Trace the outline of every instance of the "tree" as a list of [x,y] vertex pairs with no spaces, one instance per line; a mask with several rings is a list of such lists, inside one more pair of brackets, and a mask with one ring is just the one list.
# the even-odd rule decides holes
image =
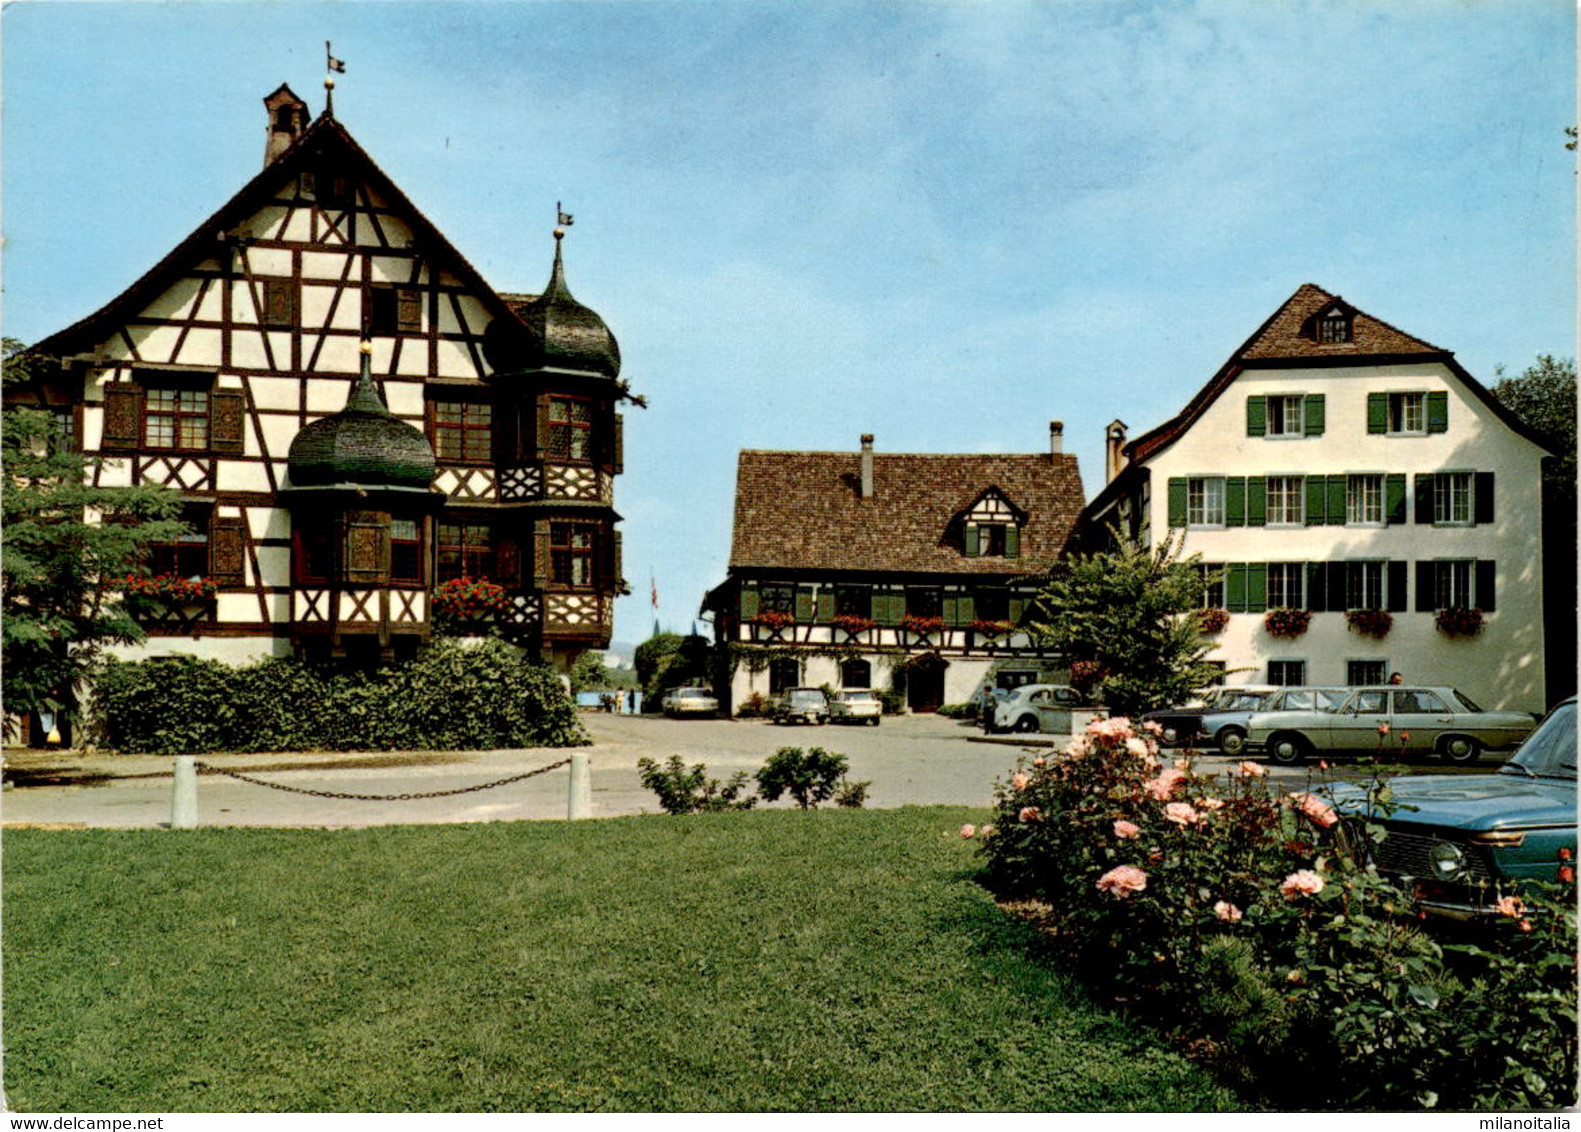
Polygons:
[[643,691],[644,701],[656,710],[663,693],[670,688],[708,682],[710,667],[710,649],[708,641],[703,636],[660,632],[636,647],[634,665],[638,681]]
[[[144,563],[150,544],[173,541],[189,529],[176,518],[182,504],[179,493],[159,486],[92,487],[92,471],[102,461],[87,458],[61,443],[53,413],[31,408],[6,408],[0,438],[4,486],[0,554],[1,647],[3,651],[3,695],[8,713],[64,709],[73,702],[85,676],[106,645],[134,643],[146,635],[122,603],[119,585],[127,575],[146,572]],[[6,340],[6,387],[14,387],[34,358],[18,356],[19,344]]]
[[571,667],[569,674],[573,692],[602,689],[608,686],[608,674],[603,662],[603,654],[597,650],[590,649],[582,653]]
[[1546,478],[1573,486],[1576,478],[1577,422],[1577,379],[1574,359],[1540,355],[1534,364],[1517,377],[1506,377],[1502,366],[1496,367],[1492,393],[1543,440],[1556,454],[1556,459]]
[[1150,709],[1181,702],[1212,681],[1219,671],[1204,659],[1213,645],[1201,635],[1197,614],[1204,585],[1199,555],[1178,558],[1183,534],[1172,533],[1151,551],[1115,529],[1116,549],[1070,557],[1055,566],[1028,619],[1027,628],[1039,643],[1062,651],[1073,663],[1086,662],[1095,671],[1094,692],[1117,715],[1136,716]]

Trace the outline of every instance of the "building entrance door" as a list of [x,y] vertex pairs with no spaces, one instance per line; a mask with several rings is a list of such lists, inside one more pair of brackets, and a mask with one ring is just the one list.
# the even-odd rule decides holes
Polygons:
[[908,707],[912,712],[927,713],[936,712],[943,702],[945,675],[949,663],[932,653],[920,657],[910,663],[906,668],[907,698]]

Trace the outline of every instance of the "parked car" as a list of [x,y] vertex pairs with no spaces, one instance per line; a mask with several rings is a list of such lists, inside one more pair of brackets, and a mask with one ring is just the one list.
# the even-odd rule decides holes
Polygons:
[[1355,688],[1336,711],[1257,713],[1248,720],[1247,750],[1260,752],[1272,762],[1290,765],[1312,758],[1344,753],[1366,752],[1405,758],[1419,758],[1437,754],[1454,763],[1474,763],[1484,750],[1500,750],[1515,746],[1535,728],[1535,717],[1526,712],[1481,710],[1467,695],[1449,687],[1380,686]]
[[870,690],[853,689],[838,692],[828,700],[829,721],[835,723],[862,723],[878,727],[882,714],[882,703],[876,693]]
[[[1574,697],[1555,707],[1506,764],[1493,774],[1401,776],[1390,780],[1391,810],[1380,816],[1386,835],[1372,855],[1376,868],[1413,888],[1423,911],[1463,920],[1494,912],[1497,899],[1526,879],[1553,880],[1566,862],[1573,866],[1577,843],[1576,713]],[[1341,783],[1328,788],[1340,812],[1354,818],[1364,817],[1367,807],[1365,790],[1355,784]]]
[[[966,702],[972,711],[972,718],[983,719],[985,694],[983,688],[979,687]],[[1011,695],[1010,690],[995,687],[987,691],[987,697],[991,704],[990,711],[996,710],[998,705]]]
[[827,722],[830,714],[827,700],[821,688],[793,688],[788,690],[776,701],[772,717],[774,722],[785,724],[799,722],[821,725]]
[[1284,711],[1329,712],[1337,710],[1349,695],[1349,687],[1295,687],[1287,686],[1270,692],[1226,697],[1224,702],[1202,715],[1199,722],[1200,745],[1216,747],[1226,757],[1239,757],[1244,753],[1250,718],[1255,714]]
[[1261,704],[1264,697],[1278,690],[1273,686],[1221,686],[1207,689],[1197,703],[1145,713],[1143,722],[1155,722],[1163,729],[1159,737],[1164,746],[1188,745],[1199,741],[1199,736],[1213,733],[1204,730],[1202,723],[1203,717],[1213,712],[1233,709],[1256,710]]
[[707,689],[692,687],[673,688],[665,694],[661,701],[661,707],[664,714],[670,717],[705,715],[716,715],[719,709],[719,702]]
[[1053,731],[1064,732],[1069,731],[1069,711],[1083,704],[1083,696],[1068,685],[1040,684],[1028,684],[1015,689],[997,705],[995,716],[995,729],[1023,732]]

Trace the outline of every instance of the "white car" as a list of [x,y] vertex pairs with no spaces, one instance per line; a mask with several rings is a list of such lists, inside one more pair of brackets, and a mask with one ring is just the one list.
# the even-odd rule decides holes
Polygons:
[[1068,732],[1070,728],[1070,710],[1082,705],[1083,697],[1075,689],[1065,685],[1041,684],[1028,684],[1015,689],[1010,695],[998,704],[995,714],[995,730],[1025,732]]
[[716,715],[719,709],[719,701],[707,690],[702,688],[687,687],[672,689],[664,695],[661,704],[664,714],[669,717],[706,715],[711,716]]
[[875,692],[868,690],[850,690],[835,693],[829,701],[829,718],[832,723],[863,723],[878,727],[882,713],[882,703]]

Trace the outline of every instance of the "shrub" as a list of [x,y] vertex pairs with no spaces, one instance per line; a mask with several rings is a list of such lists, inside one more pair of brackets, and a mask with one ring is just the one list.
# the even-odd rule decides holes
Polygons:
[[96,676],[91,710],[98,736],[113,749],[165,754],[196,753],[227,749],[235,730],[237,683],[234,670],[217,661],[180,656],[135,662],[109,661]]
[[[987,880],[1003,896],[1035,900],[1049,908],[1054,945],[1086,976],[1190,1040],[1207,1040],[1227,1070],[1262,1088],[1278,1105],[1306,1108],[1460,1108],[1560,1107],[1573,1103],[1576,1062],[1574,870],[1560,870],[1566,890],[1511,905],[1500,943],[1442,945],[1411,919],[1411,898],[1366,865],[1364,846],[1382,831],[1376,824],[1352,826],[1316,795],[1279,795],[1254,763],[1240,763],[1225,782],[1199,777],[1187,758],[1165,766],[1148,729],[1139,735],[1121,717],[1094,724],[1062,754],[1025,761],[996,790],[996,820],[983,836]],[[1374,777],[1365,813],[1388,812],[1388,782]]]
[[772,701],[761,693],[755,692],[748,696],[736,706],[735,714],[739,718],[767,718],[772,712]]
[[666,812],[675,815],[697,812],[713,812],[752,809],[758,800],[749,793],[743,795],[749,777],[746,771],[738,771],[723,786],[719,780],[708,778],[706,764],[698,763],[687,769],[681,755],[671,756],[663,768],[651,757],[640,758],[637,763],[643,785],[655,793]]
[[851,806],[861,806],[871,782],[849,783],[845,778],[849,765],[846,756],[815,747],[805,753],[801,748],[785,747],[779,749],[756,774],[759,791],[764,799],[772,803],[788,792],[801,809],[815,808],[838,793],[845,799],[836,804]]
[[897,715],[904,714],[906,709],[905,696],[900,692],[890,689],[877,689],[873,692],[881,702],[883,715]]
[[977,710],[973,705],[965,703],[941,705],[937,710],[937,714],[946,718],[955,719],[968,719],[977,717]]

